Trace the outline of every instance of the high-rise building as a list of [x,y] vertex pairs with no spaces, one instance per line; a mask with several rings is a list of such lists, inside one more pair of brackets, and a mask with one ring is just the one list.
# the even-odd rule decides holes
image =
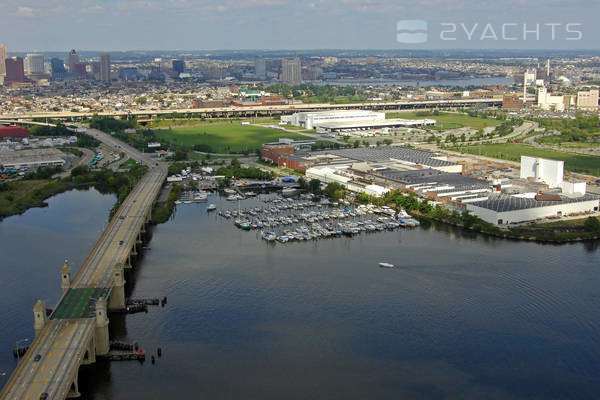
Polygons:
[[282,62],[282,66],[281,81],[294,84],[301,82],[301,63],[299,57],[294,57],[292,58],[284,58]]
[[42,75],[45,73],[44,62],[44,55],[40,54],[28,54],[24,61],[24,69],[26,75]]
[[95,80],[100,80],[100,63],[99,61],[95,61],[91,63],[92,74]]
[[76,64],[75,64],[73,73],[74,72],[75,73],[78,79],[86,79],[87,77],[87,65],[84,63],[80,62]]
[[15,57],[11,58],[7,58],[5,61],[6,73],[5,83],[21,83],[25,82],[24,67],[24,63],[22,57]]
[[79,57],[75,49],[72,49],[69,54],[68,62],[69,66],[69,71],[71,72],[75,72],[75,65],[79,63],[80,61]]
[[60,79],[64,78],[64,74],[66,73],[66,70],[64,66],[64,62],[62,59],[56,58],[52,58],[51,61],[51,69],[52,77],[56,79]]
[[256,56],[255,59],[255,75],[257,79],[261,79],[262,80],[266,79],[266,61],[264,57],[262,56]]
[[2,76],[6,75],[6,73],[5,60],[8,58],[6,46],[4,44],[0,44],[0,76]]
[[185,64],[184,60],[172,60],[172,72],[176,75],[178,75],[184,72],[185,68]]
[[111,81],[111,71],[110,54],[106,53],[102,53],[100,56],[100,80],[107,83]]
[[577,107],[579,110],[590,111],[598,111],[599,105],[599,98],[600,93],[598,89],[592,89],[588,91],[579,91],[577,94]]

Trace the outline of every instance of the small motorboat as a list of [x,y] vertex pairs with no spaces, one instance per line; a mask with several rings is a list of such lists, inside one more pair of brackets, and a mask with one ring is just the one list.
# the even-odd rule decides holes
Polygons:
[[393,264],[384,262],[380,262],[379,265],[382,268],[395,268],[395,266]]
[[208,210],[206,211],[212,211],[216,210],[216,205],[214,204],[209,204],[206,209]]

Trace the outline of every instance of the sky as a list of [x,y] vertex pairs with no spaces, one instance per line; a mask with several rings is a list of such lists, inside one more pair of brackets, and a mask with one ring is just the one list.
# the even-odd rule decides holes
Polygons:
[[[596,21],[600,12],[600,0],[290,0],[48,0],[0,0],[0,43],[5,43],[9,51],[64,51],[68,49],[108,51],[135,50],[288,49],[292,50],[323,49],[600,49],[600,25]],[[419,20],[427,22],[427,30],[420,31],[418,36],[412,36],[414,31],[398,31],[398,21]],[[414,25],[401,24],[400,28]]]

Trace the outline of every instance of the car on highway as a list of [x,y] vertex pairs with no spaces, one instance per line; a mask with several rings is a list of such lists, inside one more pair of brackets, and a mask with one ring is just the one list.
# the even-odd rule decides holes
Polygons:
[[48,393],[46,392],[44,392],[40,394],[39,400],[46,400],[48,397]]
[[34,357],[33,361],[36,362],[40,361],[41,357],[41,356],[42,355],[38,354]]

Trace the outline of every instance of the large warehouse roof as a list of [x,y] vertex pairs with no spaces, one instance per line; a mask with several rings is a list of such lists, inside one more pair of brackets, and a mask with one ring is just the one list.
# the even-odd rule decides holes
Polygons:
[[331,151],[327,152],[358,161],[377,162],[386,162],[393,161],[406,162],[434,167],[454,166],[458,164],[438,159],[439,155],[432,152],[405,147],[395,146],[387,146],[383,147],[376,147],[349,149],[344,149]]
[[520,210],[557,205],[571,203],[596,200],[600,199],[600,196],[587,194],[583,196],[575,198],[567,197],[562,197],[562,201],[538,201],[534,199],[517,197],[506,195],[501,195],[489,199],[485,201],[471,203],[473,206],[479,207],[492,210],[496,212],[506,212]]
[[371,120],[349,121],[335,121],[315,122],[314,125],[319,128],[331,130],[348,129],[362,129],[373,128],[396,127],[410,127],[426,125],[435,125],[436,121],[429,119],[409,120],[411,119],[386,119],[384,120]]

